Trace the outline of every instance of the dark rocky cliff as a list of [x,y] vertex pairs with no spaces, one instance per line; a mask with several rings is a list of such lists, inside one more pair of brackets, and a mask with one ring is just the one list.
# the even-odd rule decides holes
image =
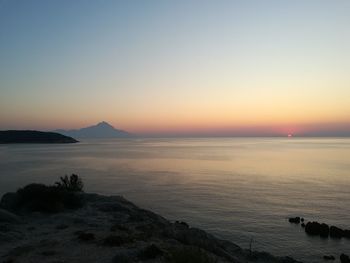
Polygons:
[[0,144],[21,143],[74,143],[79,142],[73,138],[58,133],[50,132],[46,132],[27,130],[10,130],[6,131],[0,131]]

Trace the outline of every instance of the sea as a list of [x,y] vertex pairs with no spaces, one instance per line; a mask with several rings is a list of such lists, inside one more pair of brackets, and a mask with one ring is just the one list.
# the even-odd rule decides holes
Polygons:
[[300,225],[288,223],[288,217],[301,216],[307,221],[316,221],[350,230],[350,138],[293,138],[148,138],[84,140],[76,144],[0,145],[0,195],[33,182],[52,184],[62,176],[74,173],[82,177],[86,192],[94,192],[106,195],[121,195],[143,208],[151,210],[171,220],[186,221],[190,226],[201,228],[223,239],[229,240],[246,249],[251,245],[253,250],[265,251],[278,256],[289,256],[304,262],[323,262],[323,255],[334,255],[338,263],[340,253],[350,254],[350,239],[321,238],[317,236],[308,236]]

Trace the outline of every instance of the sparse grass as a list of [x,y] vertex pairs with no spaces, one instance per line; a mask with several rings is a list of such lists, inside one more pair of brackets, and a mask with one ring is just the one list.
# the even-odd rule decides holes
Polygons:
[[68,177],[66,174],[64,177],[60,177],[60,181],[55,183],[56,187],[61,188],[66,190],[75,192],[79,192],[83,191],[83,183],[81,179],[78,175],[74,174],[73,174]]

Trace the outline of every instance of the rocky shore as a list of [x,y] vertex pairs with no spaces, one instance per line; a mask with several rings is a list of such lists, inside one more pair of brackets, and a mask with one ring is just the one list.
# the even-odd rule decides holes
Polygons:
[[251,251],[243,249],[231,242],[219,239],[184,222],[171,222],[157,214],[140,208],[120,196],[104,196],[80,192],[73,194],[81,200],[80,208],[64,208],[61,204],[59,210],[48,213],[24,209],[12,210],[18,192],[4,195],[0,203],[0,263],[17,263],[42,262],[57,263],[104,262],[108,263],[125,262],[172,262],[176,263],[197,262],[226,262],[247,263],[252,262],[291,263],[298,262],[289,257],[279,258],[264,252]]

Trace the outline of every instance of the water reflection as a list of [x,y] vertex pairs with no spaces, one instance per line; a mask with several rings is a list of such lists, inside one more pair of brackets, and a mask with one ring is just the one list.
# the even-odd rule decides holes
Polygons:
[[278,255],[290,255],[308,262],[318,262],[323,254],[337,254],[350,250],[350,240],[328,240],[306,236],[302,229],[291,225],[285,220],[289,216],[300,215],[307,219],[322,221],[349,229],[350,210],[348,206],[350,179],[350,139],[316,139],[238,138],[225,138],[223,139],[142,139],[120,140],[92,140],[73,145],[14,145],[0,146],[0,194],[30,182],[40,182],[51,183],[63,174],[75,172],[83,177],[87,190],[107,194],[121,194],[144,207],[152,209],[171,219],[183,220],[247,247],[250,239],[254,239],[254,248],[268,251]]

